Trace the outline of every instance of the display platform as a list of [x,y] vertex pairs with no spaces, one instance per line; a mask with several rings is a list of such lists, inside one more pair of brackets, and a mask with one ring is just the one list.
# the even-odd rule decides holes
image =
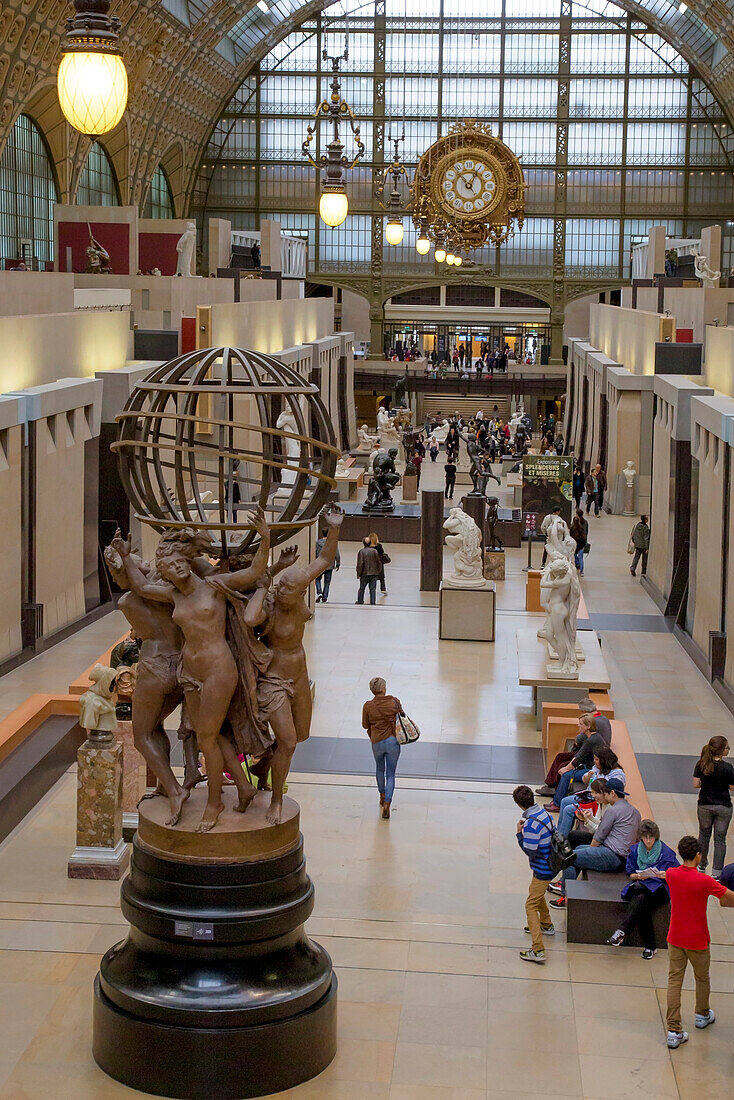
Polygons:
[[546,667],[548,658],[546,643],[537,638],[537,626],[519,629],[516,633],[519,681],[520,685],[533,687],[534,701],[536,712],[536,729],[542,729],[542,702],[577,702],[593,689],[608,690],[611,685],[609,674],[596,635],[592,630],[576,634],[584,653],[584,661],[579,664],[579,677],[573,680],[562,680],[549,678]]
[[178,827],[165,825],[166,800],[159,797],[140,803],[140,830],[134,841],[130,873],[122,884],[121,908],[131,927],[127,939],[105,953],[95,983],[93,1054],[96,1062],[109,1076],[139,1091],[188,1100],[239,1100],[287,1090],[318,1075],[335,1056],[337,983],[328,953],[305,935],[304,924],[313,910],[314,890],[306,871],[297,803],[285,798],[283,824],[271,827],[264,821],[270,793],[260,792],[245,814],[235,813],[235,788],[224,788],[223,797],[226,807],[214,831],[196,833],[207,794],[202,787],[191,794]]
[[[341,529],[341,540],[359,542],[377,528],[382,543],[389,544],[420,544],[420,504],[401,504],[396,501],[394,510],[389,513],[363,513],[361,502],[345,501],[342,505],[345,515]],[[398,490],[394,490],[394,500]]]
[[439,640],[483,641],[494,642],[496,621],[496,586],[494,582],[485,580],[481,586],[471,587],[454,586],[444,578],[439,591]]

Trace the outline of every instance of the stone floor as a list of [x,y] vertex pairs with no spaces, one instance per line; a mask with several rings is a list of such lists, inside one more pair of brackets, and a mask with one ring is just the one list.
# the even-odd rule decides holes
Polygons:
[[[633,949],[566,946],[562,913],[543,969],[520,962],[528,868],[513,838],[518,812],[510,798],[513,783],[494,773],[484,747],[537,749],[530,690],[516,685],[515,630],[529,621],[523,609],[525,549],[507,551],[507,580],[498,586],[497,643],[437,642],[437,596],[418,593],[418,548],[391,546],[386,595],[375,608],[354,606],[356,545],[345,545],[327,606],[319,605],[308,637],[309,667],[317,686],[312,736],[344,744],[345,760],[363,752],[365,773],[372,759],[359,719],[370,676],[381,674],[423,728],[421,745],[482,747],[483,779],[445,774],[449,766],[399,781],[392,821],[378,818],[377,794],[368,774],[300,771],[296,757],[290,791],[301,803],[308,867],[316,888],[316,908],[308,929],[332,954],[340,980],[338,1055],[319,1079],[281,1095],[298,1100],[474,1100],[542,1095],[600,1100],[636,1096],[715,1100],[731,1096],[734,1013],[734,913],[710,904],[713,955],[712,980],[718,1023],[673,1053],[664,1044],[663,1008],[667,963],[665,951],[648,963]],[[74,842],[75,777],[69,772],[0,848],[0,1100],[98,1100],[139,1095],[109,1080],[95,1067],[90,1054],[92,983],[101,953],[125,934],[115,884],[67,880],[66,863]],[[731,717],[664,625],[654,605],[628,571],[629,519],[605,516],[590,521],[592,546],[582,587],[589,613],[598,619],[617,715],[627,721],[636,750],[663,758],[692,756],[712,733],[731,730]],[[0,714],[7,713],[31,691],[63,689],[125,627],[112,615],[1,680]],[[695,797],[684,787],[669,794],[656,789],[652,768],[651,804],[668,843],[695,829]],[[692,1026],[691,979],[684,997],[685,1020]],[[426,479],[439,478],[443,469],[425,463]],[[409,747],[403,753],[404,772],[410,772]]]

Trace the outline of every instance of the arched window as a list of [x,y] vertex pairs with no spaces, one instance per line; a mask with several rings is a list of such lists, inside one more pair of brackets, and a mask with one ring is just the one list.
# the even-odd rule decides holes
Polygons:
[[159,165],[154,172],[145,202],[143,212],[143,218],[158,218],[162,219],[174,217],[174,209],[171,191],[167,176],[161,166]]
[[82,172],[77,190],[76,199],[76,205],[92,205],[115,206],[120,205],[119,191],[112,164],[105,150],[100,143],[94,141],[91,146],[86,163]]
[[28,264],[34,258],[43,261],[53,261],[53,206],[57,199],[57,192],[50,158],[42,134],[27,115],[20,115],[14,124],[0,159],[0,256],[5,260],[24,259]]

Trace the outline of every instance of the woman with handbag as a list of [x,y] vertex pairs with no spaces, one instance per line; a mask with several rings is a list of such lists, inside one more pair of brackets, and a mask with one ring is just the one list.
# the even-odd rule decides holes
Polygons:
[[384,566],[390,563],[391,559],[380,542],[377,533],[373,532],[369,536],[370,543],[376,550],[380,559],[381,571],[379,575],[379,579],[381,594],[387,595],[385,580]]
[[376,780],[380,795],[381,816],[385,819],[389,819],[394,790],[396,770],[401,748],[396,736],[396,718],[404,712],[399,698],[386,694],[386,681],[381,677],[374,677],[368,684],[374,698],[364,703],[362,715],[362,726],[368,732],[376,765]]

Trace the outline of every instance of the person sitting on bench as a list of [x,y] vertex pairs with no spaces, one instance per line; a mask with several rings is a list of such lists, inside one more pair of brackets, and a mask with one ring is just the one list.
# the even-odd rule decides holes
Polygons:
[[[593,765],[593,757],[598,748],[611,745],[611,726],[609,720],[598,712],[592,700],[588,698],[579,702],[579,708],[589,721],[583,724],[589,729],[589,735],[570,761],[558,770],[559,782],[552,802],[546,805],[546,810],[550,812],[559,812],[561,800],[568,795],[573,781],[582,779],[584,775]],[[579,719],[579,729],[581,729],[581,719]]]
[[550,903],[555,908],[566,908],[565,883],[567,879],[575,879],[581,870],[592,870],[602,872],[619,872],[624,868],[629,848],[637,836],[641,818],[639,811],[628,802],[624,785],[619,779],[605,780],[606,788],[602,798],[607,807],[590,844],[576,847],[576,863],[564,870],[560,886],[552,883],[548,889],[561,895]]
[[594,763],[592,768],[582,777],[586,788],[581,793],[566,796],[561,802],[559,818],[557,828],[561,835],[567,836],[574,826],[574,821],[581,801],[591,802],[594,798],[588,796],[588,789],[593,780],[600,778],[605,779],[619,779],[624,786],[626,779],[624,771],[620,766],[616,753],[610,748],[603,746],[597,750],[593,757]]
[[591,732],[591,715],[583,714],[579,716],[578,732],[573,742],[571,750],[562,751],[556,754],[546,775],[544,785],[534,791],[537,796],[553,797],[560,778],[560,772],[562,767],[574,758],[579,751]]
[[607,942],[614,947],[619,947],[634,928],[639,927],[643,945],[642,958],[651,959],[657,951],[653,921],[653,910],[669,903],[670,897],[664,874],[670,868],[679,865],[675,852],[661,841],[659,825],[649,819],[643,819],[640,824],[637,843],[630,846],[625,869],[631,880],[622,890],[621,897],[626,903],[626,913],[617,930],[612,934]]

